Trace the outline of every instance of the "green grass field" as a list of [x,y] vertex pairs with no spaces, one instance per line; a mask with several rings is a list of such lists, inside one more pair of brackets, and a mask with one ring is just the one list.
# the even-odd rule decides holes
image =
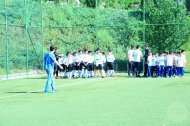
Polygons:
[[57,93],[44,94],[43,90],[46,80],[45,78],[19,79],[16,80],[0,81],[0,126],[190,126],[190,79],[189,75],[183,78],[161,79],[163,78],[129,78],[123,74],[117,77],[101,79],[92,79],[56,80],[56,85],[59,92]]

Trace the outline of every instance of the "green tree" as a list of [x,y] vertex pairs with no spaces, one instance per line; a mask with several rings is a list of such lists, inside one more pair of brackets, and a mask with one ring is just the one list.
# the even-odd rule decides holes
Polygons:
[[189,34],[190,32],[189,27],[190,26],[185,24],[187,21],[188,16],[185,7],[182,5],[177,5],[177,3],[173,1],[169,0],[165,0],[157,2],[157,6],[152,5],[150,4],[146,6],[146,24],[147,22],[146,31],[146,43],[149,44],[154,50],[159,52],[162,51],[176,50],[183,46],[184,44],[188,42]]

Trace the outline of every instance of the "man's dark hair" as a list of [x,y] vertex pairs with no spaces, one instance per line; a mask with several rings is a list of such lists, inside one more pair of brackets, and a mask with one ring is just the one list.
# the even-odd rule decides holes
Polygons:
[[100,48],[97,48],[96,51],[100,51]]
[[50,46],[50,51],[54,51],[55,49],[55,47],[54,46]]
[[140,45],[138,45],[137,44],[136,49],[139,49],[140,47]]
[[181,53],[185,52],[185,50],[181,50]]
[[135,46],[131,45],[131,49],[134,49],[134,47]]
[[73,52],[73,55],[76,55],[76,52]]
[[89,51],[86,49],[84,49],[84,52]]
[[67,56],[72,52],[67,52],[66,55]]
[[92,53],[92,51],[88,51],[88,54]]

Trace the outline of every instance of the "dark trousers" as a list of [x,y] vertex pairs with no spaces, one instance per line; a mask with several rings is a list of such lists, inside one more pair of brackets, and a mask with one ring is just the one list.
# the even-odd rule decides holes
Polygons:
[[131,76],[131,72],[133,76],[134,74],[134,61],[128,61],[128,76]]
[[144,76],[147,77],[148,71],[148,64],[146,62],[144,65]]
[[140,68],[141,62],[134,62],[135,68],[134,73],[135,71],[135,74],[137,77],[140,76],[141,70],[140,72]]
[[152,77],[158,76],[158,67],[156,66],[152,66],[151,73]]
[[52,74],[56,75],[57,78],[58,76],[58,67],[56,63],[54,66],[54,73]]

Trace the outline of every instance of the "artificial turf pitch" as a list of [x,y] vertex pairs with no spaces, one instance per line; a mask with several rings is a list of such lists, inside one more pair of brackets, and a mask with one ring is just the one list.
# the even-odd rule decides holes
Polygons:
[[57,93],[44,94],[43,91],[46,80],[45,78],[19,79],[14,80],[0,81],[0,126],[190,126],[190,79],[189,75],[183,78],[129,78],[125,75],[119,75],[118,77],[101,79],[78,79],[68,80],[64,79],[60,80],[56,80],[56,85],[59,92]]

